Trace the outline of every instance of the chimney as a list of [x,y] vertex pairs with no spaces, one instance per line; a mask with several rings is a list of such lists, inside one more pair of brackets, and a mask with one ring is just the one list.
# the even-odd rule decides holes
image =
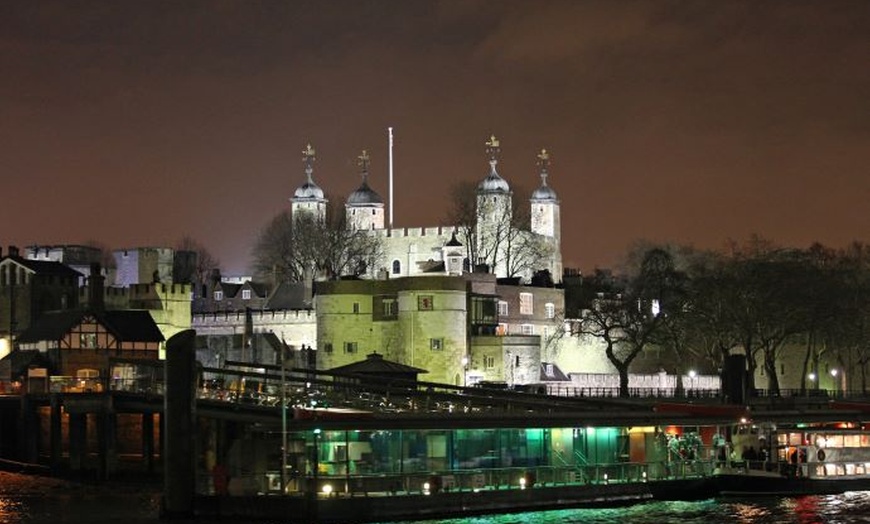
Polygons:
[[92,310],[97,311],[103,311],[105,308],[104,285],[100,262],[92,262],[90,265],[90,274],[88,282],[89,305]]
[[17,247],[18,246],[10,245],[8,248],[9,256],[14,257],[18,257],[19,255],[19,251]]

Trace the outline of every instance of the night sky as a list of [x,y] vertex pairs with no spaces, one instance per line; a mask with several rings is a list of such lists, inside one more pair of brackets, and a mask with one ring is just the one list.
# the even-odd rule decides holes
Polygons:
[[805,247],[815,240],[836,247],[870,237],[870,1],[762,1],[532,1],[139,1],[59,2],[4,0],[0,5],[0,245],[19,245],[99,242],[110,248],[174,245],[184,234],[195,238],[220,259],[226,275],[246,272],[255,237],[304,180],[301,151],[308,141],[316,148],[315,180],[336,200],[360,185],[356,158],[364,148],[372,155],[370,184],[387,200],[387,126],[395,127],[395,227],[446,225],[449,186],[463,180],[480,181],[489,171],[484,143],[491,133],[501,138],[500,172],[511,184],[533,189],[539,182],[536,155],[542,147],[551,151],[550,182],[561,198],[564,263],[583,270],[613,266],[635,240],[668,241],[712,248],[757,234],[783,245]]

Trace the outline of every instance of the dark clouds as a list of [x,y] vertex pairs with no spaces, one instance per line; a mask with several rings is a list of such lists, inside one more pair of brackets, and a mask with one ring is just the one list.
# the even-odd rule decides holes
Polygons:
[[362,148],[372,151],[372,184],[386,198],[386,126],[396,126],[396,225],[434,225],[444,221],[448,186],[458,180],[478,180],[487,173],[482,144],[491,132],[503,138],[502,173],[515,185],[536,185],[535,153],[544,146],[553,152],[551,181],[562,199],[565,264],[584,268],[611,264],[637,237],[713,246],[757,232],[785,244],[805,245],[815,240],[835,245],[867,238],[870,146],[870,5],[863,1],[575,1],[557,2],[505,1],[115,2],[7,2],[0,4],[0,169],[9,196],[0,208],[0,243],[73,243],[95,238],[113,247],[170,243],[188,233],[210,247],[231,271],[244,270],[253,236],[281,208],[303,178],[299,152],[308,140],[318,148],[317,181],[333,196],[347,195],[358,183],[354,159]]

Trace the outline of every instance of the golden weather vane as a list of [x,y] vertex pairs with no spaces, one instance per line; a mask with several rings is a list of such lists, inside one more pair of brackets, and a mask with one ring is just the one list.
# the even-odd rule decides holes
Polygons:
[[302,152],[303,157],[302,158],[303,162],[310,166],[316,158],[315,150],[309,142],[305,148]]
[[494,160],[500,151],[500,142],[493,133],[486,143],[486,151],[490,156],[491,159]]
[[538,160],[537,164],[544,170],[546,170],[550,162],[550,156],[548,152],[545,148],[542,148],[540,153],[537,156]]
[[357,157],[358,159],[357,165],[361,168],[363,173],[367,173],[369,169],[370,161],[370,157],[366,150],[362,150],[361,154]]

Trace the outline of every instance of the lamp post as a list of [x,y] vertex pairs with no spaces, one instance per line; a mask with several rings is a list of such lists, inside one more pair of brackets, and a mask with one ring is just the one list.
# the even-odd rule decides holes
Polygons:
[[839,395],[840,391],[840,387],[839,370],[836,368],[830,369],[830,373],[833,379],[834,390],[835,394]]
[[469,360],[467,356],[464,356],[461,361],[463,369],[463,387],[467,387],[467,377]]
[[287,484],[287,412],[285,363],[287,347],[282,341],[282,346],[280,354],[281,380],[281,389],[280,393],[281,411],[282,435],[281,458],[281,494],[286,496]]

